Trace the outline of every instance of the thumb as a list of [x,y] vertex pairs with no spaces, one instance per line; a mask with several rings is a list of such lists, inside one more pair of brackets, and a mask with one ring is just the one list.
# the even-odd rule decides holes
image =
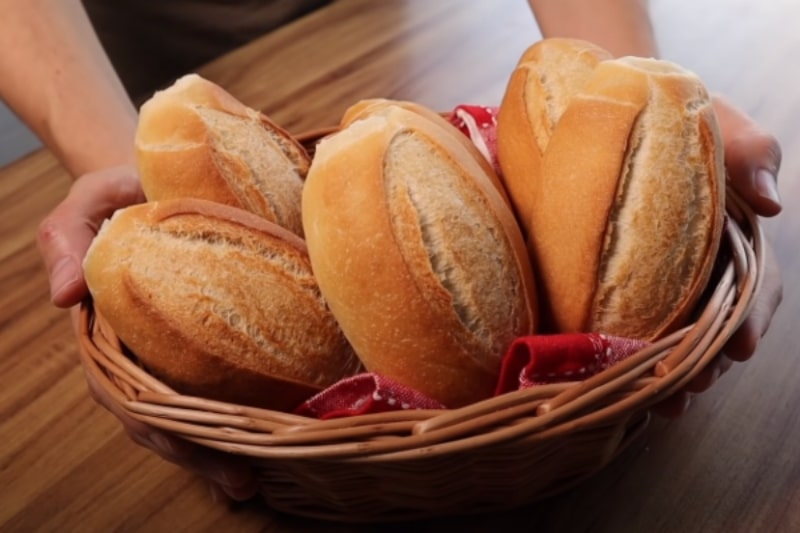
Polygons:
[[138,178],[133,166],[121,166],[83,175],[74,183],[65,199],[40,223],[37,235],[37,243],[48,273],[52,303],[59,307],[69,307],[80,302],[88,292],[83,275],[82,262],[87,250],[103,221],[119,208],[145,201]]
[[777,185],[777,177],[782,158],[780,145],[775,137],[766,132],[748,116],[722,98],[717,96],[713,101],[723,139],[725,155],[725,163],[731,185],[755,211],[760,216],[775,216],[782,210]]

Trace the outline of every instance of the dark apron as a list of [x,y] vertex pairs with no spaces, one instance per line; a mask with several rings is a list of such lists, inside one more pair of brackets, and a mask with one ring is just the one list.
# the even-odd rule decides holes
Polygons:
[[83,0],[84,5],[109,56],[132,99],[138,103],[149,97],[153,91],[170,83],[176,78],[211,60],[325,4],[331,0],[171,0],[167,1],[145,0]]

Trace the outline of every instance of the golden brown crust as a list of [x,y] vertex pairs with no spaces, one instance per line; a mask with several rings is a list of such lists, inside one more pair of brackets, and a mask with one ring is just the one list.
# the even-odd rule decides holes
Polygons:
[[496,381],[501,355],[515,336],[532,332],[535,326],[535,291],[524,242],[509,208],[471,153],[424,117],[398,106],[351,124],[319,144],[303,195],[303,217],[311,261],[321,288],[343,330],[368,369],[392,377],[455,408],[490,395]]
[[156,375],[182,393],[282,410],[293,408],[305,398],[358,369],[359,364],[323,300],[313,276],[304,243],[296,235],[253,214],[224,205],[196,199],[182,199],[142,204],[119,211],[104,225],[87,254],[84,270],[95,306],[126,345]]
[[598,276],[610,213],[617,196],[619,177],[623,170],[630,132],[647,99],[647,79],[627,77],[622,83],[630,93],[634,85],[639,91],[628,99],[597,98],[592,92],[573,95],[570,107],[564,112],[550,140],[542,162],[540,206],[531,214],[533,230],[530,237],[532,256],[546,294],[543,301],[554,327],[560,331],[585,331],[589,326],[589,313],[597,290]]
[[573,97],[549,141],[542,165],[542,207],[534,212],[531,244],[550,317],[558,331],[597,331],[629,337],[654,339],[680,326],[691,312],[708,280],[721,238],[724,204],[721,141],[709,98],[699,78],[676,65],[654,60],[625,58],[600,62],[582,91]]
[[585,83],[597,63],[611,57],[610,53],[593,44],[577,39],[552,38],[539,41],[526,49],[509,79],[498,115],[498,156],[502,172],[502,178],[518,219],[526,236],[534,231],[531,225],[531,216],[536,209],[542,157],[554,129],[569,100]]
[[186,197],[200,198],[246,209],[301,235],[300,200],[302,185],[310,160],[303,147],[288,133],[263,114],[244,105],[219,86],[196,75],[187,75],[167,89],[158,92],[141,107],[136,137],[137,163],[145,195],[150,201]]

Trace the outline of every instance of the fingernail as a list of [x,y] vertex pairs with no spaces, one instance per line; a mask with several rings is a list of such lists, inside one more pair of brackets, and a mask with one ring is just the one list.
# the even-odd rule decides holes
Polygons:
[[777,206],[781,205],[780,198],[777,187],[777,180],[774,173],[765,169],[761,169],[756,172],[755,179],[755,187],[761,197]]
[[223,489],[232,488],[238,488],[247,484],[250,478],[244,472],[228,467],[219,467],[214,469],[212,478],[218,482],[223,486]]
[[149,438],[149,439],[157,449],[165,454],[170,456],[174,455],[174,450],[171,441],[165,436],[159,433],[152,433]]
[[255,478],[251,478],[246,483],[238,485],[230,486],[222,485],[221,488],[229,499],[233,501],[245,501],[254,497],[258,492],[259,485]]
[[80,281],[81,271],[79,266],[73,256],[65,256],[57,261],[50,273],[51,300],[56,301],[59,295],[71,285]]
[[212,478],[224,486],[233,486],[232,479],[230,474],[226,469],[222,468],[217,468],[213,470]]
[[222,488],[215,483],[211,482],[208,484],[210,496],[213,503],[217,504],[224,503],[228,503],[229,498]]

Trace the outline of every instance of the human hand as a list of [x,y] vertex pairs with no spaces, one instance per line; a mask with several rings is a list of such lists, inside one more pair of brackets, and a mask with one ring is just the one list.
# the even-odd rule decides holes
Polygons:
[[52,302],[59,307],[68,308],[80,303],[89,292],[83,277],[82,262],[87,250],[103,221],[119,208],[145,201],[138,177],[134,167],[125,165],[87,174],[75,181],[65,199],[40,223],[37,236],[37,243],[48,272]]
[[[38,245],[49,275],[51,298],[56,307],[70,308],[74,326],[77,332],[78,305],[87,296],[88,290],[83,277],[82,262],[87,250],[103,221],[117,209],[145,201],[136,170],[130,166],[121,166],[86,174],[74,183],[67,196],[40,224],[37,237]],[[252,469],[240,458],[219,453],[173,436],[135,420],[116,403],[91,375],[87,372],[87,383],[94,399],[118,418],[131,439],[165,459],[200,475],[210,481],[212,497],[216,500],[226,499],[243,500],[252,497],[256,492],[257,485]]]
[[[777,176],[781,162],[781,150],[777,139],[763,130],[750,118],[721,97],[714,97],[714,105],[722,132],[729,183],[758,215],[768,217],[776,216],[782,209],[777,189]],[[781,274],[774,251],[769,243],[765,241],[765,267],[763,284],[756,298],[752,311],[728,341],[720,354],[683,389],[654,407],[655,413],[671,418],[681,415],[688,409],[693,394],[705,391],[736,361],[740,362],[748,360],[756,351],[758,343],[769,327],[771,319],[782,300],[782,283]]]
[[113,414],[121,423],[128,436],[136,443],[154,452],[162,458],[198,475],[207,480],[212,500],[219,503],[227,503],[231,501],[243,501],[252,498],[257,492],[258,485],[252,468],[244,458],[237,456],[224,454],[169,434],[139,421],[130,416],[109,394],[98,382],[91,372],[85,372],[86,380],[93,399]]

